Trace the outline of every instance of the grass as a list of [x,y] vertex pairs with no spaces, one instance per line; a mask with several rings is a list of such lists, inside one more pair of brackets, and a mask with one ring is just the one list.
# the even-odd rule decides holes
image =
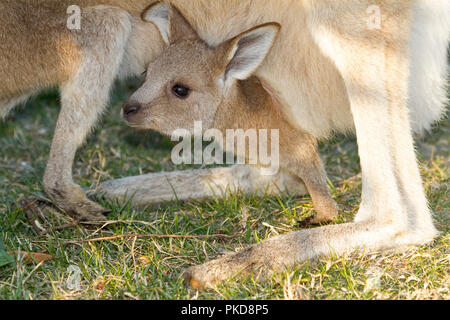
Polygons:
[[[58,98],[55,92],[51,91],[33,100],[24,108],[19,108],[4,122],[0,122],[0,236],[9,252],[37,252],[50,254],[54,259],[41,263],[26,264],[21,259],[0,268],[0,299],[449,299],[450,267],[450,203],[448,166],[449,160],[450,121],[443,121],[437,129],[418,142],[422,173],[427,193],[441,236],[431,245],[412,248],[402,252],[370,252],[304,262],[284,272],[275,274],[263,282],[250,277],[226,282],[211,291],[197,292],[184,286],[179,276],[185,268],[212,259],[224,252],[242,248],[275,235],[298,229],[299,221],[314,213],[310,197],[295,198],[287,194],[280,197],[260,197],[229,194],[223,199],[213,199],[203,202],[167,203],[159,207],[137,210],[127,204],[100,202],[113,211],[110,215],[111,222],[107,227],[96,229],[77,227],[53,232],[45,236],[38,236],[27,220],[18,203],[19,198],[42,194],[42,178],[58,111]],[[171,142],[155,133],[136,132],[122,124],[118,112],[120,105],[135,87],[134,83],[118,87],[102,123],[78,153],[74,167],[74,179],[83,186],[110,179],[164,170],[184,169],[173,165],[169,160]],[[339,203],[342,213],[337,222],[351,221],[359,206],[361,179],[355,140],[350,137],[337,137],[320,147],[329,175],[333,196]],[[119,238],[106,241],[82,243],[78,240],[96,237],[118,236],[129,233],[138,234],[175,234],[204,235],[221,233],[236,236],[230,239],[214,238],[160,238],[138,237]],[[68,289],[67,282],[70,278],[69,266],[78,266],[81,271],[81,287],[76,290]],[[59,225],[70,221],[56,212],[48,212],[51,224]]]

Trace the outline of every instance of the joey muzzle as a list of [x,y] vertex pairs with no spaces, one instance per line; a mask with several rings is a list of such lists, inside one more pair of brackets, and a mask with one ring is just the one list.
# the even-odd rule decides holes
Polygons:
[[123,106],[122,109],[123,118],[128,122],[132,122],[130,123],[136,122],[137,119],[138,121],[138,117],[142,108],[142,106],[140,103],[132,101],[126,101]]

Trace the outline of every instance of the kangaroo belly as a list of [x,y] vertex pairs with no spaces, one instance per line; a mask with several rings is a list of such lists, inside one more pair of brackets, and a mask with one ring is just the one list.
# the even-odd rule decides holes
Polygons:
[[[354,131],[353,119],[344,82],[334,65],[328,58],[323,56],[311,37],[307,26],[302,16],[308,14],[301,8],[284,12],[282,17],[283,25],[282,37],[260,70],[258,75],[267,80],[279,96],[288,119],[295,125],[319,138],[324,138],[334,131]],[[419,132],[429,129],[443,114],[447,100],[448,61],[447,56],[450,37],[450,2],[441,0],[416,0],[413,10],[413,21],[410,42],[411,51],[408,106],[413,130]]]
[[413,26],[410,43],[411,51],[410,84],[409,82],[409,107],[413,130],[419,133],[430,128],[433,123],[441,117],[445,109],[447,98],[448,61],[447,56],[447,51],[450,39],[450,2],[445,0],[417,0],[414,9],[414,17]]

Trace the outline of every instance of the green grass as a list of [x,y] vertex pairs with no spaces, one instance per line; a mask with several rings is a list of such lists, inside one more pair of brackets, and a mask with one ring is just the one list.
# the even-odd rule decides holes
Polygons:
[[[278,299],[449,299],[450,267],[450,202],[448,170],[450,133],[450,121],[443,121],[438,129],[418,142],[418,147],[425,186],[441,236],[431,245],[409,249],[400,253],[396,252],[355,254],[344,257],[334,257],[301,263],[287,271],[275,274],[265,281],[256,281],[253,277],[225,282],[213,290],[202,292],[193,291],[183,285],[180,275],[185,268],[212,259],[224,252],[242,248],[275,235],[298,229],[299,221],[314,213],[310,197],[294,198],[287,194],[280,197],[261,197],[230,194],[223,199],[213,199],[204,202],[170,203],[144,210],[138,210],[126,204],[100,202],[112,211],[110,224],[104,228],[90,229],[79,227],[57,231],[45,236],[38,236],[27,220],[18,203],[21,198],[42,194],[42,177],[59,108],[57,95],[52,91],[33,100],[24,108],[19,108],[4,122],[0,122],[0,237],[4,241],[7,251],[38,252],[51,254],[53,260],[38,264],[25,264],[20,260],[0,268],[0,299]],[[155,133],[136,132],[122,124],[119,115],[120,105],[134,88],[134,83],[116,89],[112,104],[98,128],[78,153],[74,167],[74,179],[83,186],[110,179],[164,170],[184,169],[173,165],[169,160],[171,142]],[[358,209],[360,197],[361,181],[355,140],[350,137],[338,137],[320,147],[326,164],[333,195],[340,205],[342,213],[337,222],[350,221]],[[106,241],[85,243],[66,243],[89,238],[129,234],[177,234],[204,235],[221,233],[234,236],[230,239],[212,238],[184,238],[178,239],[141,237],[121,238]],[[69,277],[68,268],[71,264],[78,266],[82,272],[81,290],[68,290],[66,283]],[[48,221],[54,225],[68,223],[68,218],[54,212],[49,212]]]

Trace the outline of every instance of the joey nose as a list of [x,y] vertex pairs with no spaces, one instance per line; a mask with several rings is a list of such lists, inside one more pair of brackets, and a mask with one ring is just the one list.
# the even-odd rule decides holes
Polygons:
[[135,115],[140,111],[141,107],[142,106],[138,103],[134,102],[126,102],[123,107],[123,113],[126,118],[131,117]]

